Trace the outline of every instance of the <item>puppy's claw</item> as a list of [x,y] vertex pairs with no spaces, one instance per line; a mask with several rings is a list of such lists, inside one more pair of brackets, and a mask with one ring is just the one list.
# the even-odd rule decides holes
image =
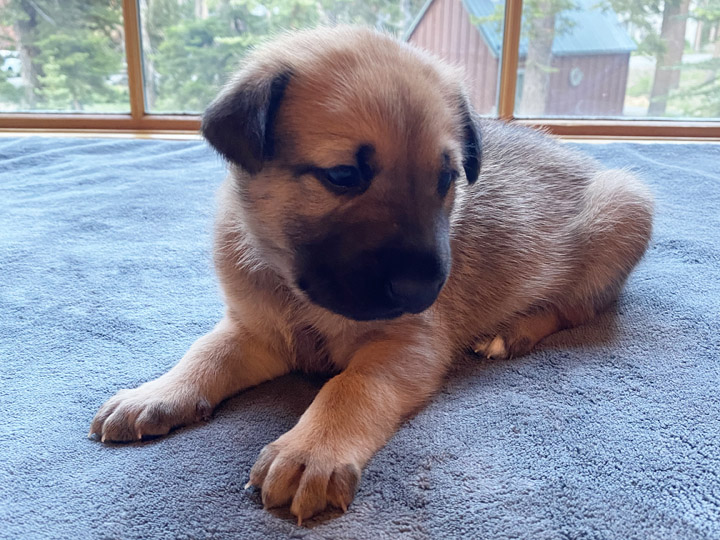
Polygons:
[[248,481],[244,486],[244,488],[242,489],[246,490],[252,487],[253,485],[251,481]]
[[347,505],[343,503],[341,503],[341,508],[343,512],[343,513],[347,513]]
[[106,441],[106,436],[103,434],[101,438],[101,443],[105,443]]
[[496,336],[492,341],[489,346],[487,353],[489,358],[498,357],[503,357],[506,353],[506,349],[504,340],[501,336]]
[[484,355],[490,343],[490,340],[484,340],[476,342],[473,348],[474,353],[478,354],[482,354]]
[[300,516],[298,516],[298,525],[299,527],[302,526],[302,517]]

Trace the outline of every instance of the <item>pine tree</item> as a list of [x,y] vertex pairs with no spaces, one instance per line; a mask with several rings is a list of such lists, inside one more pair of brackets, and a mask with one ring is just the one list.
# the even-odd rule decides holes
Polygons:
[[[8,0],[0,16],[0,25],[13,27],[21,62],[24,91],[19,107],[29,109],[82,110],[104,104],[127,109],[127,88],[111,84],[111,78],[123,72],[123,48],[121,0],[66,0],[59,2],[52,0]],[[6,42],[11,36],[3,36]]]

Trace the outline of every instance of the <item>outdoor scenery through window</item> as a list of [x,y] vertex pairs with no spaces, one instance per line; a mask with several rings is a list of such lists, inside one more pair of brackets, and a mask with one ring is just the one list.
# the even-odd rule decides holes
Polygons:
[[[518,117],[551,117],[720,118],[720,0],[525,0],[523,11],[515,112]],[[265,3],[252,0],[139,0],[146,109],[152,113],[200,113],[250,48],[284,29],[343,23],[363,24],[384,30],[459,65],[465,70],[470,96],[478,113],[496,115],[502,40],[504,2],[493,0],[273,0]],[[38,111],[51,112],[126,113],[130,111],[121,0],[0,0],[0,112]]]

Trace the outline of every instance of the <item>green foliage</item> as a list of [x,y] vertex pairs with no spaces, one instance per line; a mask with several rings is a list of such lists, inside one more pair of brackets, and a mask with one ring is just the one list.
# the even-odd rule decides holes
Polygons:
[[[576,0],[524,0],[523,7],[521,29],[521,40],[534,40],[539,37],[532,21],[549,17],[555,18],[555,35],[563,35],[569,33],[575,24],[568,16],[569,12],[581,9]],[[505,6],[503,2],[495,5],[494,13],[486,17],[477,17],[471,15],[470,20],[473,25],[492,23],[496,32],[501,34],[503,29]]]
[[153,85],[154,95],[148,94],[150,110],[166,112],[197,112],[203,109],[239,63],[248,50],[274,35],[287,29],[311,27],[321,24],[351,23],[368,25],[400,33],[423,4],[423,0],[273,0],[261,2],[254,0],[208,0],[205,5],[207,16],[199,19],[195,12],[196,3],[180,0],[149,0],[145,12],[148,43],[145,47],[146,61],[146,84]]
[[635,97],[640,97],[649,95],[652,87],[652,79],[651,75],[647,74],[638,78],[634,84],[628,86],[626,93],[628,96]]
[[121,58],[107,47],[106,38],[98,33],[89,32],[80,39],[63,33],[52,34],[37,42],[40,53],[36,59],[43,67],[43,73],[39,78],[40,85],[37,92],[49,109],[64,109],[83,110],[84,104],[117,102],[122,98],[120,90],[111,86],[107,80],[110,75],[121,71],[123,67]]
[[0,101],[6,99],[11,102],[19,102],[22,98],[22,90],[10,82],[11,74],[4,70],[6,59],[1,57],[0,58]]
[[[691,67],[697,70],[704,70],[703,80],[683,87],[671,95],[671,102],[680,104],[680,108],[685,115],[696,117],[713,118],[720,118],[720,59],[718,46],[716,42],[712,46],[715,54],[710,58],[702,62],[694,63]],[[706,24],[708,28],[714,24],[720,31],[720,0],[705,0],[698,3],[691,15],[698,20]],[[720,40],[720,36],[715,35],[715,41]]]
[[720,118],[720,80],[717,76],[720,72],[720,57],[714,57],[705,61],[686,66],[684,77],[695,79],[682,86],[670,95],[670,103],[684,116],[703,118]]
[[[424,0],[234,0],[140,0],[147,100],[152,111],[193,112],[202,110],[249,49],[268,37],[286,29],[307,27],[321,24],[354,23],[366,24],[399,33],[406,27],[422,5]],[[13,28],[12,32],[0,36],[0,49],[23,49],[30,63],[23,66],[24,90],[9,83],[6,73],[0,73],[0,108],[63,110],[128,110],[128,94],[122,50],[123,37],[121,0],[6,0],[0,13],[0,27]]]
[[661,54],[665,51],[665,47],[654,24],[658,20],[662,18],[665,0],[601,0],[599,7],[603,9],[612,9],[618,14],[625,25],[636,29],[640,39],[636,40],[638,48],[634,54],[655,56]]
[[[269,37],[287,29],[339,23],[365,24],[402,35],[426,0],[139,0],[143,22],[143,40],[147,100],[151,110],[159,112],[197,112],[203,109],[250,49]],[[127,84],[123,54],[122,0],[5,0],[0,11],[0,50],[23,50],[23,85],[0,69],[0,109],[19,109],[125,111],[129,109]],[[720,117],[720,59],[710,43],[704,50],[709,60],[675,66],[682,71],[680,88],[671,93],[668,106],[678,114],[707,117]],[[637,38],[638,46],[636,53],[658,57],[667,51],[657,27],[667,5],[681,0],[598,0],[593,9],[613,9]],[[572,23],[567,15],[582,4],[578,0],[524,0],[522,39],[531,42],[538,37],[532,33],[545,30],[531,22],[554,17],[556,35],[572,31]],[[720,0],[693,0],[689,16],[704,23],[707,37],[710,26],[720,24]],[[628,96],[640,97],[649,93],[652,78],[649,74],[628,89]],[[504,6],[498,4],[496,13],[473,23],[492,23],[501,28]],[[546,73],[550,66],[529,66]]]
[[160,97],[156,105],[157,110],[170,111],[201,111],[216,93],[226,76],[255,41],[251,35],[239,36],[222,36],[224,26],[220,20],[215,18],[203,20],[189,20],[169,28],[157,51],[153,56],[158,74],[158,93]]
[[555,17],[555,35],[562,35],[570,32],[574,25],[573,21],[567,15],[572,11],[580,9],[580,7],[575,0],[527,0],[523,5],[523,22],[522,26],[524,36],[531,40],[539,38],[531,21],[548,17]]
[[0,103],[12,103],[18,109],[79,110],[111,104],[115,109],[129,110],[126,86],[110,82],[123,73],[121,0],[7,0],[0,15],[0,27],[12,28],[13,32],[0,35],[0,41],[8,48],[25,51],[30,63],[24,63],[22,69],[24,87],[22,91],[10,84],[0,82]]
[[[720,58],[714,57],[706,61],[690,63],[684,62],[672,67],[681,71],[680,87],[670,93],[668,106],[679,115],[693,117],[720,118],[720,82],[717,77],[720,72]],[[636,30],[638,48],[634,54],[660,58],[667,50],[667,44],[661,39],[659,31],[655,24],[662,19],[666,6],[679,4],[680,0],[602,0],[602,6],[612,8],[619,14],[626,25]],[[691,3],[689,17],[712,25],[720,23],[720,0],[699,0]],[[634,87],[628,89],[628,95],[637,95],[642,80]],[[690,52],[691,46],[685,42],[685,52]],[[649,86],[644,95],[650,95]]]

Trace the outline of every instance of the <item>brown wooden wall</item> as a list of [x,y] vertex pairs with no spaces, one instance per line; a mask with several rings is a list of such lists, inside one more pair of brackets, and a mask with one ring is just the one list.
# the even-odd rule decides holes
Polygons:
[[[559,70],[551,75],[549,91],[545,115],[581,116],[622,116],[627,82],[629,63],[629,53],[620,54],[554,57],[552,66]],[[574,68],[578,68],[584,73],[580,83],[577,87],[570,84],[570,73]]]
[[435,0],[430,6],[410,37],[408,41],[462,68],[466,75],[466,82],[472,103],[477,111],[482,114],[490,114],[496,106],[499,66],[497,58],[493,55],[479,32],[472,24],[461,0]]

